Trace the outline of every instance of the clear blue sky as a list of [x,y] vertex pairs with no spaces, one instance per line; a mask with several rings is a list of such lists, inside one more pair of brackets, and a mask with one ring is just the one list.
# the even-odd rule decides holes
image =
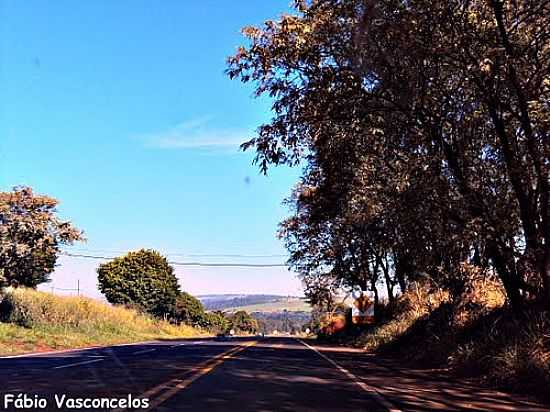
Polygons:
[[[269,117],[269,101],[251,98],[252,89],[224,76],[225,60],[243,40],[238,30],[249,24],[259,24],[288,10],[289,0],[189,1],[92,1],[86,2],[1,0],[0,5],[0,190],[7,190],[16,185],[27,185],[61,200],[60,214],[84,230],[89,241],[71,249],[106,253],[145,247],[155,248],[165,253],[275,255],[285,253],[280,241],[275,238],[277,224],[287,213],[281,202],[288,194],[300,171],[289,169],[274,170],[268,177],[260,176],[251,163],[251,154],[238,153],[238,144],[252,135],[255,128]],[[177,269],[183,288],[193,293],[251,292],[299,293],[299,284],[286,269]],[[72,287],[76,277],[90,294],[95,294],[95,262],[64,257],[53,278],[55,287]],[[190,260],[180,256],[177,260],[226,261],[248,261],[252,259],[196,257]],[[284,256],[252,261],[283,262]]]

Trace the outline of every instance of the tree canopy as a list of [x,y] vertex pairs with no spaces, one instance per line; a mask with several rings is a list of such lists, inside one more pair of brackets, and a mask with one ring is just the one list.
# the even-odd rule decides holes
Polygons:
[[228,316],[230,327],[239,333],[255,333],[259,330],[259,326],[258,321],[251,316],[248,312],[242,310],[234,313]]
[[77,241],[83,240],[83,233],[67,221],[61,220],[57,215],[57,209],[58,201],[52,197],[35,194],[30,187],[16,187],[10,192],[0,192],[0,286],[17,285],[34,288],[40,284],[49,281],[49,275],[53,272],[62,245],[70,245]]
[[357,286],[374,290],[383,283],[390,298],[412,280],[427,278],[459,294],[471,267],[488,276],[499,276],[512,306],[519,308],[528,299],[550,304],[550,230],[549,211],[550,153],[549,124],[550,1],[533,0],[512,1],[502,0],[297,0],[294,13],[242,31],[249,42],[228,59],[228,76],[255,84],[255,93],[273,98],[273,116],[243,148],[254,148],[260,169],[265,173],[271,165],[304,165],[303,174],[288,202],[294,213],[281,224],[281,233],[291,254],[290,265],[300,273],[310,299],[323,302],[333,289]]
[[190,325],[207,326],[208,323],[206,313],[202,304],[198,299],[186,292],[180,292],[176,299],[174,317],[177,322],[182,322]]
[[98,287],[110,303],[135,306],[155,316],[173,316],[178,296],[181,297],[178,282],[173,269],[169,264],[166,258],[156,251],[142,249],[138,251],[128,253],[124,256],[118,257],[111,261],[100,265],[97,270],[98,276]]

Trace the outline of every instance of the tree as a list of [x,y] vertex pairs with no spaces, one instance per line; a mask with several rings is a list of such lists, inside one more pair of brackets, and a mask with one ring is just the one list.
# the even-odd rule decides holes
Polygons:
[[174,318],[177,322],[182,322],[191,325],[201,326],[205,327],[209,325],[209,320],[202,304],[198,299],[185,292],[180,292],[176,298]]
[[70,245],[77,241],[84,240],[82,232],[73,226],[70,222],[59,219],[56,208],[58,204],[57,200],[47,196],[35,194],[30,187],[16,187],[10,192],[0,192],[0,286],[11,285],[19,285],[33,288],[42,283],[49,281],[49,275],[53,272],[62,245]]
[[549,1],[463,0],[421,0],[410,2],[387,0],[321,0],[295,2],[295,14],[242,30],[250,42],[229,59],[228,76],[255,83],[257,96],[265,94],[273,98],[273,117],[243,149],[255,148],[260,169],[265,173],[269,166],[305,164],[304,174],[291,199],[294,214],[283,224],[282,233],[291,252],[290,264],[307,280],[346,287],[355,282],[374,289],[383,282],[389,290],[397,283],[402,291],[410,280],[427,277],[459,296],[463,283],[461,264],[473,264],[486,273],[496,272],[502,281],[512,306],[519,309],[526,300],[537,300],[550,305],[549,135],[550,115],[548,107],[550,51]]
[[175,311],[177,298],[180,294],[178,282],[173,269],[161,254],[153,250],[142,249],[138,251],[128,253],[124,256],[118,257],[111,261],[100,265],[97,270],[98,276],[98,287],[110,303],[137,306],[142,310],[158,317],[165,316],[171,316]]
[[214,311],[206,313],[206,318],[208,322],[208,327],[212,332],[217,333],[224,333],[228,331],[231,327],[229,319],[225,315],[222,311]]
[[255,333],[259,330],[259,326],[257,320],[252,317],[245,311],[237,311],[229,317],[231,328],[238,332],[251,333]]

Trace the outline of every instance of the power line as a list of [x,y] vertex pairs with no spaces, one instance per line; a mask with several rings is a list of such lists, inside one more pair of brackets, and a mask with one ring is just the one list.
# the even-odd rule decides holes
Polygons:
[[184,256],[193,257],[227,257],[250,258],[263,258],[282,257],[286,257],[287,255],[280,254],[260,255],[256,255],[234,254],[183,254],[171,253],[167,253],[168,256],[177,256],[186,257]]
[[266,268],[283,267],[287,267],[287,265],[274,263],[272,264],[257,264],[235,263],[214,263],[192,262],[177,262],[169,261],[170,264],[181,266],[185,266],[208,267],[233,267],[240,268],[238,267],[245,268]]
[[[168,261],[168,263],[174,265],[178,266],[197,267],[224,267],[247,268],[265,268],[284,267],[288,266],[285,264],[274,263],[260,264],[236,263],[216,263],[194,262],[188,262]],[[62,255],[70,257],[83,258],[101,260],[110,260],[114,259],[113,257],[90,255],[86,254],[76,254],[65,252]]]
[[[265,258],[288,257],[284,254],[224,254],[193,254],[177,253],[169,252],[164,254],[167,256],[194,257],[210,257],[214,258],[218,257],[239,258]],[[127,251],[117,250],[95,249],[72,249],[84,253],[107,253],[112,254],[127,253]]]
[[110,260],[114,259],[113,257],[99,256],[88,255],[82,254],[73,254],[65,252],[60,253],[65,256],[72,257],[84,258],[102,260]]

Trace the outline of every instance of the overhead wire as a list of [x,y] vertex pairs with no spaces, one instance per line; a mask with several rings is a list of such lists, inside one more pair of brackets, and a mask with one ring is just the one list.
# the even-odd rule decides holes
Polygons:
[[[169,260],[168,263],[172,265],[178,266],[197,267],[215,267],[252,268],[264,268],[287,267],[287,265],[282,263],[268,263],[264,264],[242,263],[220,263],[198,262],[192,261],[188,262],[184,262],[174,261]],[[100,260],[113,260],[115,257],[106,256],[102,256],[86,254],[79,254],[66,252],[62,252],[62,256]]]
[[[209,254],[192,253],[166,252],[165,255],[168,256],[191,257],[210,257],[215,258],[219,257],[236,258],[283,258],[288,256],[284,254],[217,254],[207,253]],[[93,249],[71,248],[72,252],[73,251],[79,252],[79,254],[97,253],[120,254],[127,253],[127,251],[117,250],[97,249]],[[66,250],[67,253],[73,253]]]

